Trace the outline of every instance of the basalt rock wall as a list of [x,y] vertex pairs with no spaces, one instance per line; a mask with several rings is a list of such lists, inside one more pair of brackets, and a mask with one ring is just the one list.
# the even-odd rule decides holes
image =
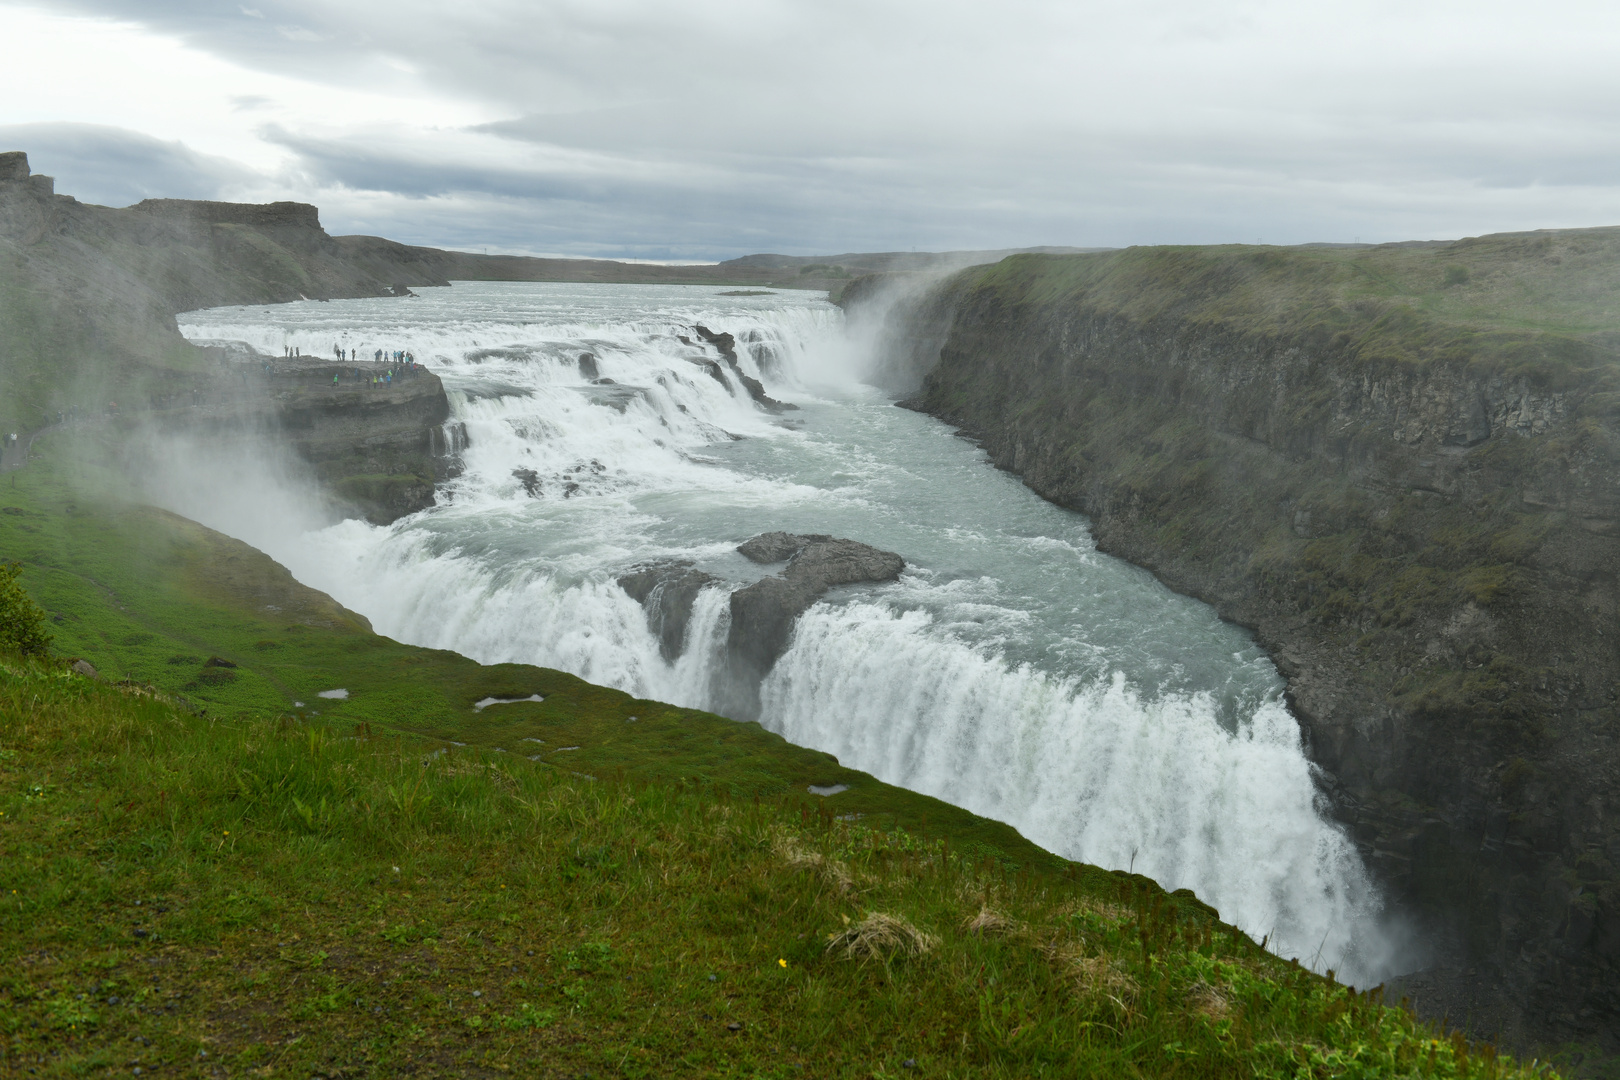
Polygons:
[[458,469],[456,440],[446,427],[450,406],[438,376],[426,371],[382,383],[370,383],[372,365],[350,365],[342,371],[360,370],[360,378],[343,377],[331,384],[331,365],[322,364],[289,370],[272,362],[272,370],[282,372],[269,391],[275,430],[314,471],[317,478],[340,499],[375,524],[384,524],[434,504],[434,484]]
[[[1405,982],[1420,1007],[1524,1045],[1583,1040],[1613,1045],[1620,1028],[1620,720],[1615,686],[1620,667],[1620,442],[1614,337],[1462,324],[1426,314],[1418,300],[1368,293],[1360,283],[1374,257],[1216,251],[1020,259],[959,275],[890,311],[891,372],[928,371],[908,405],[958,425],[1044,497],[1090,515],[1098,543],[1252,629],[1277,660],[1326,793],[1397,907],[1413,918],[1429,969]],[[1469,248],[1471,264],[1511,278],[1517,260],[1561,258],[1559,242],[1612,259],[1613,235]],[[1426,250],[1388,254],[1388,267],[1446,255]],[[1432,280],[1470,279],[1436,263]]]

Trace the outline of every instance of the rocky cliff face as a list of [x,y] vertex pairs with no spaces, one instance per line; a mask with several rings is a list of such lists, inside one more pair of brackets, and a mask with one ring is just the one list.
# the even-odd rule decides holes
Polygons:
[[[1281,255],[1266,252],[1132,253],[1065,260],[1015,259],[990,270],[968,271],[896,311],[897,371],[929,369],[910,405],[962,426],[1041,495],[1090,515],[1098,543],[1251,628],[1276,659],[1325,789],[1397,906],[1412,914],[1433,948],[1430,971],[1405,983],[1420,1006],[1520,1042],[1615,1041],[1620,1032],[1620,714],[1615,697],[1620,665],[1620,435],[1614,335],[1483,324],[1434,316],[1415,298],[1364,293],[1356,275],[1387,266],[1370,256]],[[1465,243],[1468,260],[1511,288],[1513,279],[1572,259],[1614,260],[1615,236],[1607,233]],[[1398,272],[1454,250],[1388,253]],[[1439,281],[1446,264],[1422,264],[1412,280]]]
[[238,362],[186,342],[177,331],[176,313],[208,306],[399,294],[410,284],[448,284],[414,263],[389,263],[384,252],[361,267],[322,229],[315,206],[287,202],[262,205],[151,199],[124,210],[92,206],[55,193],[48,177],[31,176],[22,153],[0,155],[0,428],[28,431],[48,425],[59,412],[101,417],[116,404],[122,418],[152,412],[162,423],[234,436],[245,426],[288,440],[343,505],[377,523],[432,505],[434,481],[454,464],[443,429],[449,406],[437,377],[427,374],[374,390],[357,378],[331,385],[332,365],[279,359]]
[[[265,395],[273,429],[289,441],[299,456],[311,465],[317,478],[342,502],[374,524],[385,524],[434,504],[434,484],[458,469],[455,441],[447,432],[449,404],[439,378],[428,371],[380,385],[349,378],[332,384],[333,365],[321,362],[298,364],[273,361]],[[368,378],[372,364],[347,365],[339,370],[359,369]]]

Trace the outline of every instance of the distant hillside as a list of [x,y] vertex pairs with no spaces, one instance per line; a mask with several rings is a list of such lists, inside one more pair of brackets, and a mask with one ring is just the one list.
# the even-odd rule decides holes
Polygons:
[[1029,248],[935,252],[915,252],[853,253],[816,256],[792,256],[773,254],[754,254],[722,262],[719,267],[735,270],[791,271],[795,273],[842,272],[852,274],[906,272],[953,271],[971,266],[995,263],[1014,254],[1081,254],[1110,250],[1103,248],[1089,248],[1043,246]]

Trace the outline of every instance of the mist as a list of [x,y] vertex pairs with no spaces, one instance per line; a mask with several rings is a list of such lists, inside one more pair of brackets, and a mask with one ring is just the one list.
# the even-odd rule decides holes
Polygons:
[[229,432],[204,433],[145,422],[135,427],[124,444],[126,454],[120,466],[130,485],[130,496],[180,515],[246,543],[282,561],[310,534],[349,518],[355,511],[324,491],[309,466],[295,455],[284,435],[269,426],[245,425]]

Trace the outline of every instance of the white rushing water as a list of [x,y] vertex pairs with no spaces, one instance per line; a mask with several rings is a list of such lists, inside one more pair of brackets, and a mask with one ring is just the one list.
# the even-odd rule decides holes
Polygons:
[[[284,516],[169,500],[181,511],[265,548],[304,581],[369,617],[381,634],[490,661],[551,665],[636,694],[696,707],[712,706],[729,616],[725,589],[700,594],[681,655],[666,662],[642,609],[614,583],[615,574],[655,559],[682,559],[735,584],[772,572],[737,555],[735,545],[764,530],[833,534],[901,553],[909,567],[896,584],[841,589],[809,610],[761,690],[763,725],[885,779],[1010,823],[1036,842],[1067,857],[1148,874],[1169,888],[1189,887],[1256,938],[1269,934],[1275,950],[1368,984],[1390,973],[1377,896],[1349,839],[1324,816],[1276,670],[1248,635],[1134,567],[1096,552],[1082,517],[1045,503],[937,421],[901,409],[861,379],[871,359],[844,336],[841,314],[818,294],[726,296],[706,287],[466,283],[411,298],[215,309],[181,317],[191,339],[244,341],[263,352],[407,349],[442,377],[468,439],[462,475],[440,486],[438,507],[383,528],[356,521],[304,529],[276,528]],[[692,329],[699,324],[737,336],[743,369],[801,410],[772,417],[732,378],[719,382],[698,361],[719,359]],[[581,371],[580,353],[594,357],[598,380]]]

